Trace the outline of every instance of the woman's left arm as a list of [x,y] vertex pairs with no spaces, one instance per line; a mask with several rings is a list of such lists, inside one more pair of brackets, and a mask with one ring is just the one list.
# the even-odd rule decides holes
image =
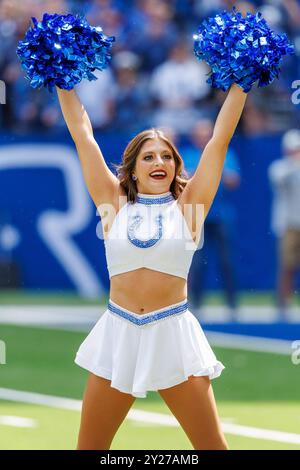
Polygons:
[[219,186],[222,175],[224,163],[228,147],[239,121],[246,101],[247,95],[239,86],[233,84],[230,89],[216,120],[213,135],[204,150],[196,170],[194,174],[185,187],[179,199],[180,205],[191,204],[204,204],[204,219],[209,210]]

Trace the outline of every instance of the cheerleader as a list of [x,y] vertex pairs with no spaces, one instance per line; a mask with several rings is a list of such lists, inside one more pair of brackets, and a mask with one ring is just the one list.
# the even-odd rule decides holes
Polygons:
[[84,394],[77,449],[109,449],[116,433],[137,397],[144,398],[150,390],[158,392],[183,428],[194,449],[229,449],[220,425],[211,380],[220,375],[225,366],[215,356],[197,320],[187,305],[187,277],[193,255],[200,245],[203,222],[210,208],[219,185],[227,149],[239,121],[247,96],[240,87],[233,83],[215,123],[213,136],[206,146],[193,178],[185,180],[183,161],[175,146],[160,130],[152,129],[140,133],[128,144],[116,177],[109,169],[94,137],[90,120],[75,91],[57,89],[63,115],[78,152],[87,188],[101,216],[110,283],[108,307],[77,351],[75,363],[90,372]]
[[198,321],[189,309],[187,298],[187,278],[193,255],[202,243],[203,225],[219,186],[227,149],[240,119],[248,93],[257,79],[259,87],[270,85],[279,74],[282,55],[293,53],[293,47],[289,44],[285,35],[275,35],[260,14],[243,17],[237,12],[226,12],[204,21],[195,37],[195,52],[199,60],[206,60],[213,70],[207,82],[214,87],[229,91],[217,117],[212,138],[206,145],[193,177],[186,180],[183,161],[173,142],[159,129],[150,129],[140,133],[127,145],[116,176],[109,168],[94,137],[91,122],[74,89],[83,78],[96,79],[91,72],[96,68],[102,70],[110,60],[109,52],[113,38],[104,38],[100,28],[91,27],[85,20],[68,15],[44,14],[42,23],[32,18],[34,26],[20,43],[17,51],[33,87],[47,86],[51,92],[55,84],[64,118],[77,150],[87,188],[101,216],[110,286],[108,306],[77,352],[74,363],[89,371],[83,402],[77,449],[109,450],[116,433],[136,398],[145,398],[149,390],[158,392],[182,427],[195,450],[227,450],[228,446],[222,431],[212,388],[211,380],[220,376],[224,366],[215,356]]

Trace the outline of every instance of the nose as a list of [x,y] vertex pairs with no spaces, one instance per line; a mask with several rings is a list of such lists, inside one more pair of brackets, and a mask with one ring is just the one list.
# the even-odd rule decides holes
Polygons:
[[163,162],[163,160],[161,156],[159,154],[156,159],[155,164],[157,166],[161,165]]

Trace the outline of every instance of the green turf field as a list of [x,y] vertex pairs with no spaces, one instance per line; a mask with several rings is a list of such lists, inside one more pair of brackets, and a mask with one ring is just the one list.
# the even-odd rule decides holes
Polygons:
[[[221,377],[213,382],[219,411],[222,421],[246,426],[299,434],[300,424],[300,405],[299,400],[300,378],[300,366],[293,365],[289,356],[214,348],[218,358],[225,364],[226,368]],[[86,333],[70,332],[57,330],[0,325],[0,339],[5,341],[7,349],[7,365],[0,365],[0,387],[76,399],[81,400],[87,373],[74,363],[74,356]],[[5,401],[0,401],[0,449],[75,449],[79,426],[80,412],[53,408],[47,406]],[[165,426],[126,419],[120,428],[113,443],[112,449],[192,449],[191,445],[180,427]],[[226,436],[231,449],[300,449],[300,445],[228,434]],[[151,412],[171,414],[157,392],[149,392],[147,399],[137,399],[133,408]],[[21,428],[1,424],[1,415],[33,419],[34,428]]]

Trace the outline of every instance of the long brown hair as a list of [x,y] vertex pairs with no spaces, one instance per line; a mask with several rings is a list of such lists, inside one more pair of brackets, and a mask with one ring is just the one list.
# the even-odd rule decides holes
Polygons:
[[137,158],[145,142],[152,139],[159,138],[167,144],[171,150],[175,161],[175,176],[170,186],[170,191],[175,199],[177,199],[183,190],[187,183],[189,178],[184,167],[184,163],[182,158],[180,155],[178,150],[171,140],[166,136],[162,130],[153,128],[152,129],[146,130],[137,135],[130,141],[125,150],[122,159],[122,163],[117,165],[113,165],[116,169],[118,178],[127,195],[128,201],[135,202],[138,191],[136,182],[132,180],[132,173],[135,168]]

